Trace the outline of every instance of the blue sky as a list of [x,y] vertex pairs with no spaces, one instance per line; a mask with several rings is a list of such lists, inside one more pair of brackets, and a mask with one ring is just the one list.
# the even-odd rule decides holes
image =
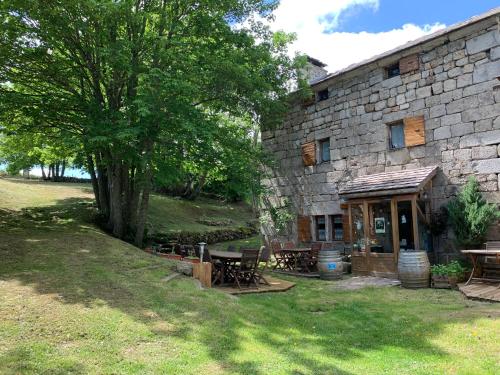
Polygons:
[[291,53],[299,52],[305,53],[326,63],[330,72],[341,69],[443,28],[462,21],[496,7],[500,6],[500,0],[436,0],[400,1],[392,0],[282,0],[275,13],[275,20],[271,25],[272,29],[294,32],[298,38],[291,48]]
[[440,23],[448,25],[460,22],[471,17],[485,12],[493,8],[500,6],[500,1],[496,0],[460,0],[456,1],[450,0],[421,0],[410,2],[406,2],[399,0],[380,0],[377,7],[358,5],[354,5],[345,11],[340,15],[338,27],[336,31],[343,32],[359,32],[363,31],[372,32],[380,32],[398,28],[405,24],[411,23],[417,25],[422,25]]

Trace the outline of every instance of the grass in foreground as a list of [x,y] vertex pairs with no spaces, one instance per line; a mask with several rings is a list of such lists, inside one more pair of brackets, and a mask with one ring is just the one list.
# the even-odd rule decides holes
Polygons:
[[[500,306],[464,300],[458,292],[442,290],[367,289],[347,292],[336,291],[329,282],[294,279],[298,285],[287,293],[246,296],[231,298],[215,290],[199,290],[190,278],[177,278],[167,283],[162,279],[171,272],[167,261],[148,255],[129,245],[105,235],[81,219],[61,220],[54,216],[41,222],[39,217],[22,215],[11,210],[0,229],[0,374],[75,373],[122,374],[221,374],[485,374],[499,374]],[[52,211],[62,210],[59,206],[50,207]]]

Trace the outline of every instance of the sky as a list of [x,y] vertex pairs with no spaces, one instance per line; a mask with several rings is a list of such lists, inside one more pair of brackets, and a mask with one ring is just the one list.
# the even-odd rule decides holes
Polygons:
[[282,0],[275,13],[275,19],[271,26],[272,30],[282,30],[296,33],[297,39],[290,51],[305,53],[326,63],[329,72],[334,72],[350,65],[394,48],[407,42],[500,6],[500,0],[422,0],[414,1],[392,0]]

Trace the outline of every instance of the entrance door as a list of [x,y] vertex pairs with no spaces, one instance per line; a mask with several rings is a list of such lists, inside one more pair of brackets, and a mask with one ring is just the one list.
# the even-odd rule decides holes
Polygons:
[[396,271],[394,250],[392,212],[391,209],[391,199],[375,201],[368,202],[368,226],[367,231],[368,253],[369,257],[368,262],[371,273],[376,276],[389,277],[394,275]]
[[412,206],[411,201],[398,201],[397,204],[398,224],[399,230],[399,237],[398,239],[400,250],[404,251],[408,249],[415,249],[414,232],[412,216]]

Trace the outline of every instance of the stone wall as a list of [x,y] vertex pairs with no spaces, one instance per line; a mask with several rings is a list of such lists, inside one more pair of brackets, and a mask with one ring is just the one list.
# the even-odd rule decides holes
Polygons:
[[[433,183],[432,206],[435,211],[451,197],[470,175],[476,175],[488,201],[500,203],[500,34],[495,16],[479,22],[465,27],[335,76],[313,87],[316,92],[328,87],[329,99],[304,107],[299,102],[293,106],[282,126],[272,131],[262,132],[263,145],[276,160],[276,166],[265,183],[273,193],[269,198],[269,204],[280,207],[287,199],[299,215],[329,215],[342,213],[337,186],[355,176],[434,165],[441,168]],[[407,117],[424,115],[426,145],[393,150],[388,149],[388,124]],[[331,161],[304,168],[301,156],[301,144],[322,139],[330,137]],[[420,70],[386,79],[385,67],[396,62],[401,58],[416,53],[420,56]],[[447,248],[451,245],[445,241],[443,247]]]

